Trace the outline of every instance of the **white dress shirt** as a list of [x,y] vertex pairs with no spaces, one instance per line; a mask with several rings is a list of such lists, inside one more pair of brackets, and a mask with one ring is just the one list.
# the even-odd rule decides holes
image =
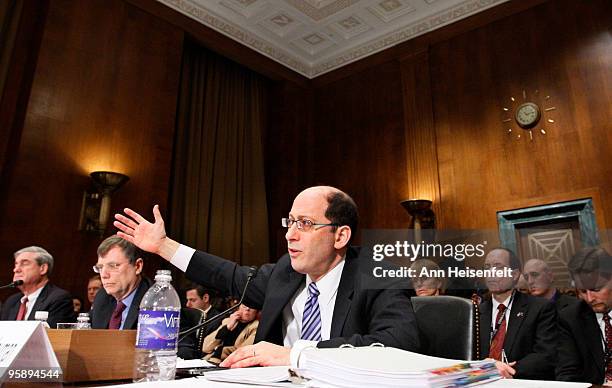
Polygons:
[[[42,290],[47,283],[44,284],[44,285],[40,287],[32,293],[26,296],[25,295],[21,298],[21,302],[22,304],[26,297],[28,301],[26,307],[27,308],[26,313],[24,317],[24,320],[28,320],[32,311],[36,301],[40,294]],[[31,317],[34,318],[34,316]]]
[[[601,336],[602,346],[604,353],[606,350],[606,345],[605,341],[606,341],[605,327],[605,323],[603,319],[604,314],[602,313],[596,313],[597,322],[598,322],[600,329],[602,335]],[[612,311],[611,311],[607,313],[612,319]]]
[[492,307],[491,328],[491,332],[496,329],[496,324],[497,324],[496,320],[498,311],[498,305],[503,304],[506,306],[505,320],[506,324],[506,331],[508,330],[509,322],[509,318],[511,314],[511,310],[513,302],[513,297],[515,290],[512,294],[501,303],[497,302],[497,300],[492,296]]

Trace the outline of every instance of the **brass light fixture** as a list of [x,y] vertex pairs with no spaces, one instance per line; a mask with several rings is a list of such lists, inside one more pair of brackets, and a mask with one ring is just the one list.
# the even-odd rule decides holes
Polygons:
[[424,199],[409,199],[401,202],[401,204],[412,217],[409,228],[414,229],[435,229],[435,215],[432,209],[431,210],[432,201]]
[[85,191],[83,197],[79,226],[79,230],[96,233],[103,235],[107,225],[110,215],[111,194],[115,192],[129,180],[128,176],[119,173],[107,171],[95,171],[90,174],[93,181],[93,188]]

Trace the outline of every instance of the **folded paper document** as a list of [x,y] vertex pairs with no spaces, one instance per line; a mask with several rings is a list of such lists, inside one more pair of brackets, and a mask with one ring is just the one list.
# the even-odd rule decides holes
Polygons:
[[218,371],[206,372],[204,373],[204,377],[209,380],[216,381],[237,383],[261,385],[272,386],[288,386],[292,385],[289,381],[290,376],[289,371],[289,366],[275,366],[273,367],[263,367],[241,368],[230,369]]

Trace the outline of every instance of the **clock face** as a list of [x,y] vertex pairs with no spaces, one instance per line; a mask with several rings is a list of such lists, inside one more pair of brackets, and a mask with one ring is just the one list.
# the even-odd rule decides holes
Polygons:
[[538,122],[540,118],[540,111],[539,107],[535,103],[528,102],[519,106],[516,111],[515,118],[516,122],[520,127],[525,129],[534,127]]

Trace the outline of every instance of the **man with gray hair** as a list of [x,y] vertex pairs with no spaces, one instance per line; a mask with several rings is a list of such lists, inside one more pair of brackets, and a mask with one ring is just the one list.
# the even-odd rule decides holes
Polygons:
[[49,276],[53,269],[54,260],[50,253],[41,247],[31,246],[21,249],[14,253],[14,270],[13,282],[22,280],[23,284],[16,287],[22,292],[10,296],[3,305],[0,314],[0,320],[34,320],[36,311],[48,311],[48,322],[51,328],[55,328],[58,322],[71,322],[73,318],[73,305],[71,296],[68,292],[50,283]]

